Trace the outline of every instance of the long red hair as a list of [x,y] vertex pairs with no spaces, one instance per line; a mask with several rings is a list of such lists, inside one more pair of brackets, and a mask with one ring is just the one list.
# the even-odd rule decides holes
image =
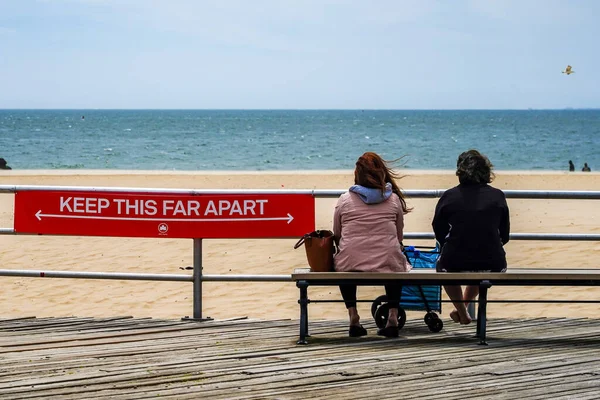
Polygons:
[[355,170],[355,184],[370,188],[380,189],[385,194],[386,187],[386,183],[390,183],[392,187],[392,192],[399,197],[404,214],[409,212],[413,209],[408,207],[404,196],[397,184],[395,180],[399,180],[403,177],[393,171],[389,166],[398,160],[388,161],[384,160],[377,154],[373,152],[366,152],[357,159]]

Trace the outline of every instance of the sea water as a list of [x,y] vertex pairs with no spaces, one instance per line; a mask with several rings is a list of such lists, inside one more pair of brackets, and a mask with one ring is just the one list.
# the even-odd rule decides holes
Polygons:
[[13,169],[92,169],[193,171],[198,170],[307,170],[352,169],[357,158],[365,151],[375,151],[388,160],[402,158],[399,164],[405,168],[428,170],[453,170],[459,153],[475,147],[489,157],[497,170],[568,170],[568,160],[573,160],[578,171],[586,161],[593,171],[600,168],[600,110],[170,110],[0,110],[0,154]]

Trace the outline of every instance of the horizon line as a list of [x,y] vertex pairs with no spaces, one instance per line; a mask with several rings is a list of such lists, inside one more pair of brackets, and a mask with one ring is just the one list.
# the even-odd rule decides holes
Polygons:
[[417,108],[413,109],[409,108],[0,108],[0,111],[563,111],[586,110],[600,110],[600,107],[574,107],[552,108],[533,108],[528,108]]

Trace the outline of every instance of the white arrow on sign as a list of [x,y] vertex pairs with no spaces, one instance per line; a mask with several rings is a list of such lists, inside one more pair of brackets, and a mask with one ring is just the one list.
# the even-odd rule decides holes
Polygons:
[[286,217],[276,217],[254,218],[201,218],[197,219],[187,218],[154,218],[132,217],[113,217],[91,216],[70,215],[56,214],[43,214],[41,209],[35,215],[39,221],[42,217],[51,218],[83,219],[108,220],[140,221],[148,221],[165,222],[169,221],[186,222],[233,222],[256,221],[276,221],[278,220],[285,221],[289,224],[294,220],[293,216],[288,213]]

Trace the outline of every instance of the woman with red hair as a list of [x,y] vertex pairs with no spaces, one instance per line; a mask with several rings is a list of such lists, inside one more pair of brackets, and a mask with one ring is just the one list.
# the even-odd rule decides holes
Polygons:
[[[334,259],[334,269],[339,272],[407,272],[412,268],[403,253],[401,244],[403,237],[404,215],[410,211],[402,193],[396,183],[400,176],[395,175],[386,161],[374,152],[366,152],[356,162],[354,185],[345,193],[341,195],[335,208],[333,224],[334,238],[339,250]],[[378,330],[378,336],[395,337],[399,336],[398,319],[398,310],[401,292],[401,286],[397,284],[387,284],[385,288],[389,306],[389,313],[386,327]],[[349,314],[349,337],[365,336],[367,332],[361,324],[356,305],[357,286],[352,284],[340,285],[340,290]]]

